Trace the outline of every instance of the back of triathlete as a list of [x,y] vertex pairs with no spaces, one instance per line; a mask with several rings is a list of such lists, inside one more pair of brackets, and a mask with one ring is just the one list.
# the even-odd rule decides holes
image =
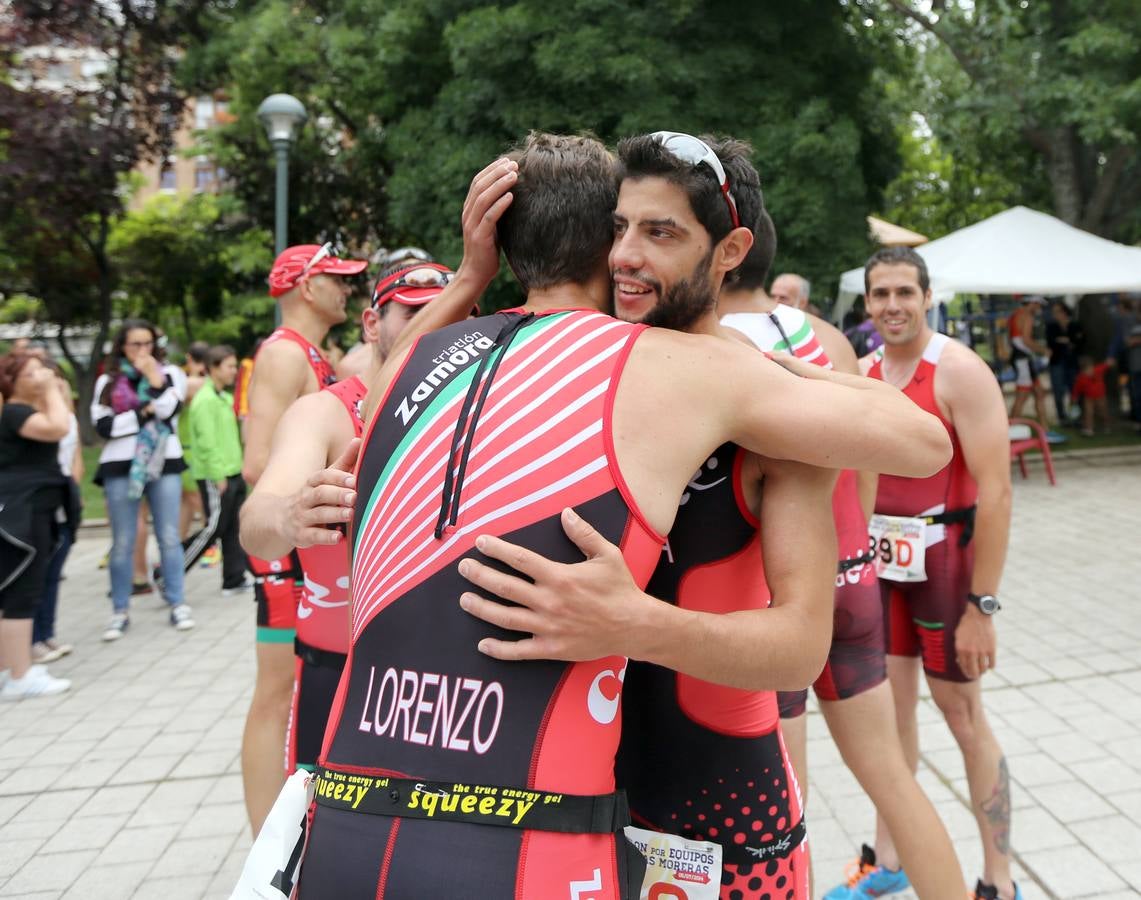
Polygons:
[[[926,578],[908,581],[881,579],[888,653],[895,656],[922,656],[924,670],[932,677],[959,682],[968,680],[955,659],[955,629],[965,610],[971,585],[974,551],[972,539],[978,487],[967,466],[955,429],[943,414],[935,398],[936,368],[951,338],[933,332],[913,376],[902,391],[918,405],[939,418],[949,430],[955,453],[949,465],[928,479],[912,479],[881,475],[875,504],[876,514],[923,519],[925,523],[922,560]],[[883,347],[872,354],[868,377],[883,380]],[[895,556],[894,562],[903,563],[893,546],[884,546],[879,556]]]
[[[313,771],[318,759],[325,730],[349,647],[349,612],[350,590],[349,554],[345,541],[330,545],[313,545],[296,550],[303,574],[303,587],[297,609],[294,688],[286,746],[285,773],[290,774],[299,767]],[[343,406],[356,437],[361,437],[364,429],[361,407],[367,389],[359,377],[355,376],[326,388]]]
[[[769,691],[749,691],[716,685],[650,664],[631,661],[626,670],[623,732],[616,773],[619,785],[628,791],[634,824],[692,839],[720,843],[723,855],[721,898],[808,898],[809,857],[799,788],[781,737],[776,693]],[[690,482],[647,592],[682,608],[722,614],[769,607],[771,598],[764,573],[759,522],[752,508],[758,476],[757,458],[734,445],[726,443],[714,453]]]
[[354,517],[352,645],[327,732],[300,891],[302,897],[586,897],[607,900],[637,896],[643,863],[619,830],[629,821],[623,796],[614,792],[613,762],[620,731],[619,704],[626,659],[612,656],[585,663],[496,661],[476,649],[488,626],[464,613],[455,601],[466,585],[455,566],[482,532],[497,533],[567,563],[582,558],[559,523],[562,508],[572,504],[623,550],[626,561],[644,584],[663,542],[632,505],[614,458],[611,418],[614,394],[630,348],[642,330],[592,312],[563,312],[536,316],[516,311],[466,321],[420,337],[377,411],[358,470],[358,498]]
[[[833,494],[833,509],[840,558],[837,567],[833,635],[827,664],[813,686],[819,698],[833,701],[853,697],[886,681],[883,641],[882,610],[877,579],[868,554],[867,518],[861,507],[857,474],[848,469],[841,473]],[[769,313],[733,313],[722,318],[722,324],[745,334],[761,350],[787,352],[829,369],[833,366],[826,348],[817,329],[830,327],[823,323],[818,326],[804,312],[782,303],[774,305]],[[795,719],[806,713],[806,690],[778,693],[782,719]],[[804,779],[800,741],[794,741],[793,760]],[[835,352],[847,352],[840,334],[832,344]],[[853,357],[845,370],[858,371]]]

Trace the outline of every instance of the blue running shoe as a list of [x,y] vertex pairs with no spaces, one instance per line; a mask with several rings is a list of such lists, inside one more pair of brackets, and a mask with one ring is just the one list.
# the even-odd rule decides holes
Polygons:
[[[1000,900],[999,893],[996,886],[987,884],[978,878],[973,896],[975,900]],[[1022,900],[1022,896],[1017,884],[1012,882],[1014,889],[1014,895],[1013,900]]]
[[1066,442],[1069,438],[1067,436],[1051,430],[1045,432],[1047,443],[1052,445]]
[[902,868],[894,871],[876,864],[875,851],[866,844],[862,846],[860,858],[849,864],[846,874],[847,878],[845,883],[837,886],[826,894],[824,900],[866,900],[880,897],[908,889],[911,885]]

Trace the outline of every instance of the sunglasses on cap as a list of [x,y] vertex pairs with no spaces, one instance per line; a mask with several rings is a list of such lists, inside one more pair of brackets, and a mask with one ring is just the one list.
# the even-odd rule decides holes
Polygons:
[[689,134],[669,131],[657,131],[649,136],[658,141],[662,147],[677,159],[693,166],[704,164],[708,166],[718,179],[719,187],[728,207],[733,227],[740,227],[740,220],[724,167],[714,151],[703,141]]
[[292,283],[296,285],[301,283],[312,268],[324,259],[335,255],[332,242],[325,242],[316,252],[303,267],[300,271],[294,278]]
[[454,272],[441,270],[430,266],[423,266],[409,269],[401,273],[399,278],[387,284],[378,284],[374,290],[371,305],[375,310],[390,300],[394,299],[402,288],[420,289],[427,288],[445,288],[455,276]]

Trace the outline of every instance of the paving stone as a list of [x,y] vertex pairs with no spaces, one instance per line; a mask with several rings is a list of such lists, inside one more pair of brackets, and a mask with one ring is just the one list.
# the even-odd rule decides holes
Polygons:
[[211,876],[217,872],[230,852],[233,842],[233,835],[179,839],[170,845],[157,862],[148,879],[163,878],[170,876],[187,876],[207,873]]
[[1068,824],[1111,814],[1114,810],[1100,795],[1081,782],[1069,781],[1054,784],[1044,785],[1035,790],[1035,797],[1039,803],[1063,823]]
[[1027,866],[1041,882],[1045,883],[1056,896],[1064,898],[1089,896],[1100,891],[1118,890],[1128,885],[1093,853],[1085,847],[1077,846],[1043,851],[1033,851],[1021,855]]
[[96,851],[86,850],[66,853],[38,854],[26,862],[14,876],[0,890],[0,895],[27,896],[33,892],[46,890],[63,891],[70,887],[73,883],[91,863],[96,855]]
[[1109,863],[1126,863],[1141,860],[1141,826],[1122,816],[1113,816],[1102,819],[1096,819],[1081,823],[1075,831],[1084,844],[1101,859]]
[[125,828],[119,831],[99,854],[97,861],[98,865],[111,865],[148,862],[152,863],[160,857],[174,838],[180,826],[170,825],[154,825],[144,828]]
[[57,826],[42,848],[42,853],[52,853],[94,849],[99,850],[106,846],[127,820],[127,814],[102,814],[97,818],[76,818]]
[[82,875],[63,896],[65,900],[119,900],[130,897],[152,866],[150,862],[109,866],[93,866],[87,870]]
[[14,838],[5,840],[2,853],[0,853],[0,879],[13,875],[29,860],[44,843],[44,838]]

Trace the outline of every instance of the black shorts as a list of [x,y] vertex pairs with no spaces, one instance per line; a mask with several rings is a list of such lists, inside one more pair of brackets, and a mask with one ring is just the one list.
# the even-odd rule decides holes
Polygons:
[[54,508],[46,508],[33,505],[29,508],[30,528],[25,537],[34,551],[29,561],[26,552],[1,539],[0,546],[0,580],[20,566],[25,567],[0,594],[0,609],[6,619],[29,619],[33,617],[43,595],[46,584],[49,565],[57,543]]
[[347,655],[318,650],[296,641],[295,646],[296,651],[294,688],[287,734],[285,763],[287,777],[300,766],[311,770],[316,765],[323,743],[326,727]]

